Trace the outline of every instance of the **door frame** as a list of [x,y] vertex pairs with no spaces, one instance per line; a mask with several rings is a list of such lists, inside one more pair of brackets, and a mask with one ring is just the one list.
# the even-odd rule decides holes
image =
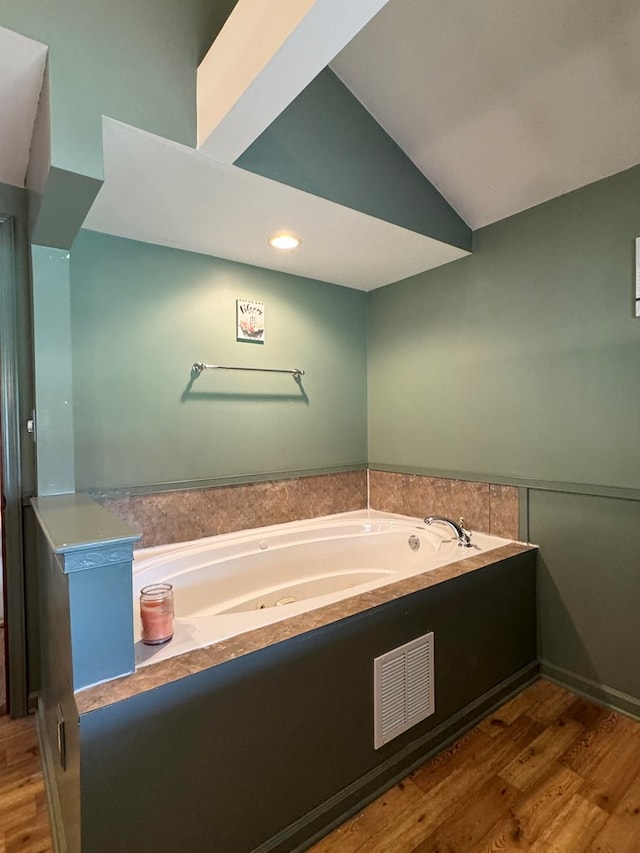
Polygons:
[[31,333],[20,324],[17,295],[16,224],[14,218],[0,216],[0,417],[2,492],[6,500],[2,524],[5,549],[4,579],[5,619],[5,636],[7,663],[7,705],[11,717],[21,717],[28,713],[27,676],[25,577],[24,561],[22,495],[19,351],[20,335]]

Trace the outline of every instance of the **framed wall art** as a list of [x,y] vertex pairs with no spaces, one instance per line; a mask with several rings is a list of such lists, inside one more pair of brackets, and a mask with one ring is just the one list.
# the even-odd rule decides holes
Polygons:
[[242,299],[237,299],[236,304],[237,326],[237,340],[258,343],[264,343],[265,337],[265,303],[257,301]]

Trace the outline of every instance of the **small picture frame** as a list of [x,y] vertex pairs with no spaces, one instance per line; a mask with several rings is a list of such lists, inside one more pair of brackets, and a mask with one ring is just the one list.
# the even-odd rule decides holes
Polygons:
[[264,343],[265,339],[265,303],[253,300],[237,299],[236,304],[237,332],[237,341],[246,341],[256,343]]

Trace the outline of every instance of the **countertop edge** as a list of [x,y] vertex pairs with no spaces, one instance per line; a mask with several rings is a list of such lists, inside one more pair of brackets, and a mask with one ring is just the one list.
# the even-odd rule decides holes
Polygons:
[[57,495],[33,497],[30,501],[34,513],[53,553],[64,556],[98,548],[107,548],[119,544],[131,546],[141,538],[141,534],[133,529],[125,522],[115,516],[87,495],[81,492]]

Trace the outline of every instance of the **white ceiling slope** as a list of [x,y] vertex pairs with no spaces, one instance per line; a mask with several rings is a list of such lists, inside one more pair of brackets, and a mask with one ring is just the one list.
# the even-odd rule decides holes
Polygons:
[[19,187],[24,185],[36,111],[42,83],[47,53],[46,46],[0,26],[0,182]]
[[[193,149],[112,120],[103,119],[105,181],[83,225],[86,229],[209,255],[361,289],[366,291],[467,255],[466,251],[235,167],[221,164]],[[271,234],[294,227],[303,240],[299,248],[291,254],[279,253],[266,243]]]
[[542,0],[532,3],[503,0],[391,0],[331,64],[337,74],[420,169],[474,229],[640,163],[640,2],[634,0]]
[[[240,0],[199,71],[199,133],[202,144],[197,151],[107,118],[103,119],[104,183],[83,225],[86,229],[201,253],[365,290],[370,290],[467,255],[466,251],[231,165],[234,161],[387,0],[350,0],[348,7],[341,0]],[[268,237],[281,230],[294,231],[302,240],[300,248],[289,254],[278,252],[267,244]]]
[[293,0],[239,0],[197,71],[198,146],[209,156],[223,163],[232,164],[351,39],[389,0]]
[[[481,227],[640,162],[640,2],[632,0],[540,0],[536,4],[507,0],[377,0],[352,0],[363,25],[376,6],[383,7],[332,63],[333,68],[385,129],[473,228]],[[249,16],[234,36],[236,42],[217,72],[230,97],[212,119],[207,143],[198,152],[105,118],[104,123],[105,183],[84,225],[89,229],[220,257],[368,290],[464,256],[464,252],[407,230],[240,169],[229,164],[307,83],[311,69],[343,44],[348,27],[343,20],[344,0],[279,0],[279,23],[248,70],[243,67],[252,56],[258,33]],[[277,253],[266,244],[269,235],[281,229],[294,230],[302,239],[302,246],[289,256]],[[320,9],[334,11],[335,33],[330,26],[304,27]],[[286,78],[285,95],[272,93],[273,81]],[[241,0],[237,9],[255,9],[258,0]]]

